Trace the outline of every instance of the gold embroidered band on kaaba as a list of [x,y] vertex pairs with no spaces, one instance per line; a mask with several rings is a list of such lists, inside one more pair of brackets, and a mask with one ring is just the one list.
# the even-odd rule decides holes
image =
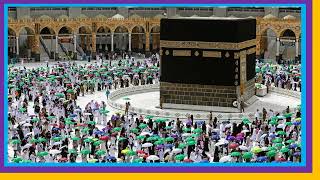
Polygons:
[[163,48],[183,48],[202,49],[210,49],[229,50],[239,50],[256,45],[256,39],[252,39],[250,40],[237,43],[225,42],[213,42],[193,41],[176,41],[160,40],[160,47]]

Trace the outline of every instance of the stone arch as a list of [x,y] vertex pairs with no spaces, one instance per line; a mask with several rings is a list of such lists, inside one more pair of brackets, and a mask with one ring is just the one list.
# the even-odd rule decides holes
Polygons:
[[150,50],[158,52],[160,48],[160,25],[155,25],[151,27],[150,30]]
[[43,27],[40,31],[40,34],[50,34],[55,35],[56,33],[54,29],[48,26]]
[[296,42],[297,34],[294,32],[295,31],[289,28],[285,28],[287,29],[283,29],[280,33],[280,50],[281,58],[285,60],[291,60],[295,59],[297,51],[296,46]]
[[19,30],[18,34],[17,34],[19,38],[18,42],[19,46],[19,52],[16,52],[21,56],[19,57],[30,58],[32,57],[32,52],[34,52],[36,47],[35,31],[34,31],[33,27],[27,26],[22,26]]
[[60,27],[57,32],[58,35],[62,35],[69,34],[67,35],[73,34],[73,30],[74,31],[70,26],[64,25]]
[[128,34],[129,32],[129,28],[123,25],[119,25],[115,28],[114,33],[114,50],[119,52],[120,51],[127,51],[128,49],[129,42],[128,38],[129,38]]
[[8,54],[10,59],[14,57],[15,57],[17,49],[16,42],[17,35],[14,29],[9,27],[8,30]]
[[131,32],[132,52],[142,53],[144,51],[145,47],[145,40],[146,36],[144,27],[140,25],[135,25],[131,30]]
[[109,50],[111,50],[111,32],[112,32],[110,27],[106,26],[101,26],[97,28],[96,34],[96,38],[97,50],[99,53],[103,53]]

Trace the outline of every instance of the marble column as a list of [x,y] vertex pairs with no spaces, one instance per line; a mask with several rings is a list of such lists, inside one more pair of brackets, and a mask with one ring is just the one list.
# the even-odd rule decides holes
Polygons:
[[75,60],[77,60],[77,36],[75,33],[73,36],[74,47],[74,51],[73,58]]
[[128,51],[131,52],[131,34],[130,32],[128,38],[129,36],[129,44]]
[[276,41],[276,61],[279,62],[280,58],[280,38],[277,38]]
[[56,35],[55,38],[55,60],[58,60],[59,55],[58,50],[58,35]]
[[295,46],[296,50],[295,55],[295,60],[296,62],[300,60],[299,51],[299,39],[297,38],[295,42]]
[[91,40],[92,44],[92,52],[91,50],[92,54],[92,57],[95,61],[96,57],[96,33],[92,33],[92,42]]
[[18,59],[19,57],[19,38],[20,37],[16,36],[16,53]]
[[114,49],[114,33],[112,31],[111,36],[111,50],[113,53]]

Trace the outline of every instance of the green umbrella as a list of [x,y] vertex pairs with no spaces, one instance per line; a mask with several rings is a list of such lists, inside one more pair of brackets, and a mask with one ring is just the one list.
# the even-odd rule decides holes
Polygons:
[[285,135],[287,134],[283,131],[277,131],[277,134],[280,135]]
[[275,121],[272,120],[268,123],[272,125],[277,125],[278,123],[279,122]]
[[31,163],[33,161],[29,160],[23,160],[18,163]]
[[233,157],[237,157],[241,156],[241,153],[239,152],[232,152],[230,155]]
[[282,115],[286,118],[288,118],[292,116],[292,113],[289,113]]
[[148,137],[146,140],[146,141],[151,142],[152,141],[156,141],[158,139],[154,137]]
[[169,137],[165,138],[166,143],[167,142],[171,142],[174,141],[174,138],[172,137]]
[[41,142],[40,143],[48,141],[44,138],[43,137],[39,137],[37,140],[37,142]]
[[94,146],[98,146],[101,145],[102,141],[99,140],[99,141],[94,142],[93,144]]
[[243,159],[251,159],[253,155],[251,152],[246,152],[242,155]]
[[128,138],[122,137],[121,137],[117,140],[120,141],[124,141]]
[[187,145],[191,146],[196,144],[196,141],[189,141],[188,140]]
[[83,150],[82,149],[80,153],[84,155],[86,155],[90,153],[90,150],[86,149]]
[[178,154],[180,155],[176,155],[175,158],[177,160],[178,160],[182,161],[185,157],[185,155],[183,154]]
[[275,147],[270,147],[272,146],[268,147],[268,151],[276,151],[278,149]]
[[54,95],[60,98],[63,98],[65,95],[62,93],[57,93]]
[[86,143],[90,143],[94,141],[90,138],[87,138],[83,141]]
[[242,121],[244,124],[250,124],[251,123],[249,119],[247,118],[243,118]]
[[284,141],[288,144],[290,144],[295,142],[296,141],[292,139],[288,139],[290,140]]
[[182,128],[183,132],[190,132],[191,130],[191,128],[183,128],[183,130]]
[[126,155],[131,156],[133,156],[137,154],[135,151],[131,150],[127,152]]
[[143,129],[147,127],[147,124],[140,124],[139,127],[141,129]]
[[284,140],[281,138],[275,138],[275,139],[271,141],[274,143],[280,143]]
[[57,117],[53,116],[48,116],[47,119],[51,120]]
[[178,145],[178,148],[183,149],[187,146],[185,143],[182,143]]
[[15,157],[17,158],[13,158],[12,161],[13,162],[18,163],[24,160],[20,157]]
[[37,118],[34,118],[30,121],[35,122],[37,122],[41,119]]
[[89,128],[87,127],[85,128],[84,128],[80,131],[83,133],[89,132]]
[[95,154],[99,156],[101,156],[107,153],[105,152],[107,151],[102,150],[98,150],[98,152],[97,150]]
[[275,156],[276,155],[276,151],[274,150],[272,150],[266,153],[266,155],[270,158]]
[[119,132],[123,129],[120,127],[116,127],[112,129],[112,132]]
[[69,121],[74,120],[70,117],[66,118],[64,118],[65,121]]
[[122,99],[127,101],[131,99],[127,97],[126,97],[125,97]]
[[291,122],[286,122],[285,124],[286,126],[290,126],[294,124]]
[[151,115],[148,115],[144,117],[147,119],[151,119],[155,116]]
[[94,125],[95,125],[95,121],[88,121],[87,124]]
[[70,89],[69,90],[68,88],[67,93],[74,93],[74,90]]
[[135,159],[131,162],[135,163],[139,163],[143,162],[143,158],[137,158],[139,159]]
[[272,118],[271,116],[271,121],[278,121],[278,117],[277,116],[273,116]]
[[20,144],[22,142],[18,139],[15,139],[11,141],[11,144]]
[[48,155],[49,153],[45,151],[41,152],[39,152],[38,151],[37,156],[42,157]]
[[68,153],[69,151],[69,154],[77,154],[77,150],[75,149],[69,149]]
[[196,133],[201,133],[202,131],[202,129],[198,128],[196,129],[194,129],[193,132]]
[[19,112],[23,112],[21,113],[26,112],[26,108],[19,108]]
[[189,137],[184,140],[188,141],[194,141],[194,138],[190,137]]
[[66,121],[65,124],[67,125],[71,125],[75,124],[75,122],[71,121]]
[[146,137],[141,135],[140,135],[138,136],[137,137],[138,140],[142,140]]
[[152,144],[159,145],[164,144],[164,141],[158,140],[156,141]]
[[173,128],[172,126],[166,126],[165,129],[169,130]]
[[286,147],[285,147],[281,149],[280,152],[285,153],[289,151],[290,150]]
[[129,131],[133,133],[138,133],[139,131],[139,129],[135,128],[134,128]]
[[39,141],[37,139],[33,138],[30,140],[30,143],[37,143]]
[[283,146],[283,144],[281,143],[277,143],[276,142],[275,147],[279,148]]
[[55,137],[54,136],[53,141],[57,142],[62,140],[62,137]]

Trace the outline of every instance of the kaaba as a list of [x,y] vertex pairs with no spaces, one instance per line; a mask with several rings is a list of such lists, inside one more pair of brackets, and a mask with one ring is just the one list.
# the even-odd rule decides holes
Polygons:
[[160,53],[161,57],[160,66],[161,70],[160,83],[160,103],[164,108],[169,105],[185,105],[235,107],[234,102],[245,101],[249,100],[255,93],[255,79],[256,25],[256,19],[246,18],[179,18],[177,19],[162,19],[160,27]]

